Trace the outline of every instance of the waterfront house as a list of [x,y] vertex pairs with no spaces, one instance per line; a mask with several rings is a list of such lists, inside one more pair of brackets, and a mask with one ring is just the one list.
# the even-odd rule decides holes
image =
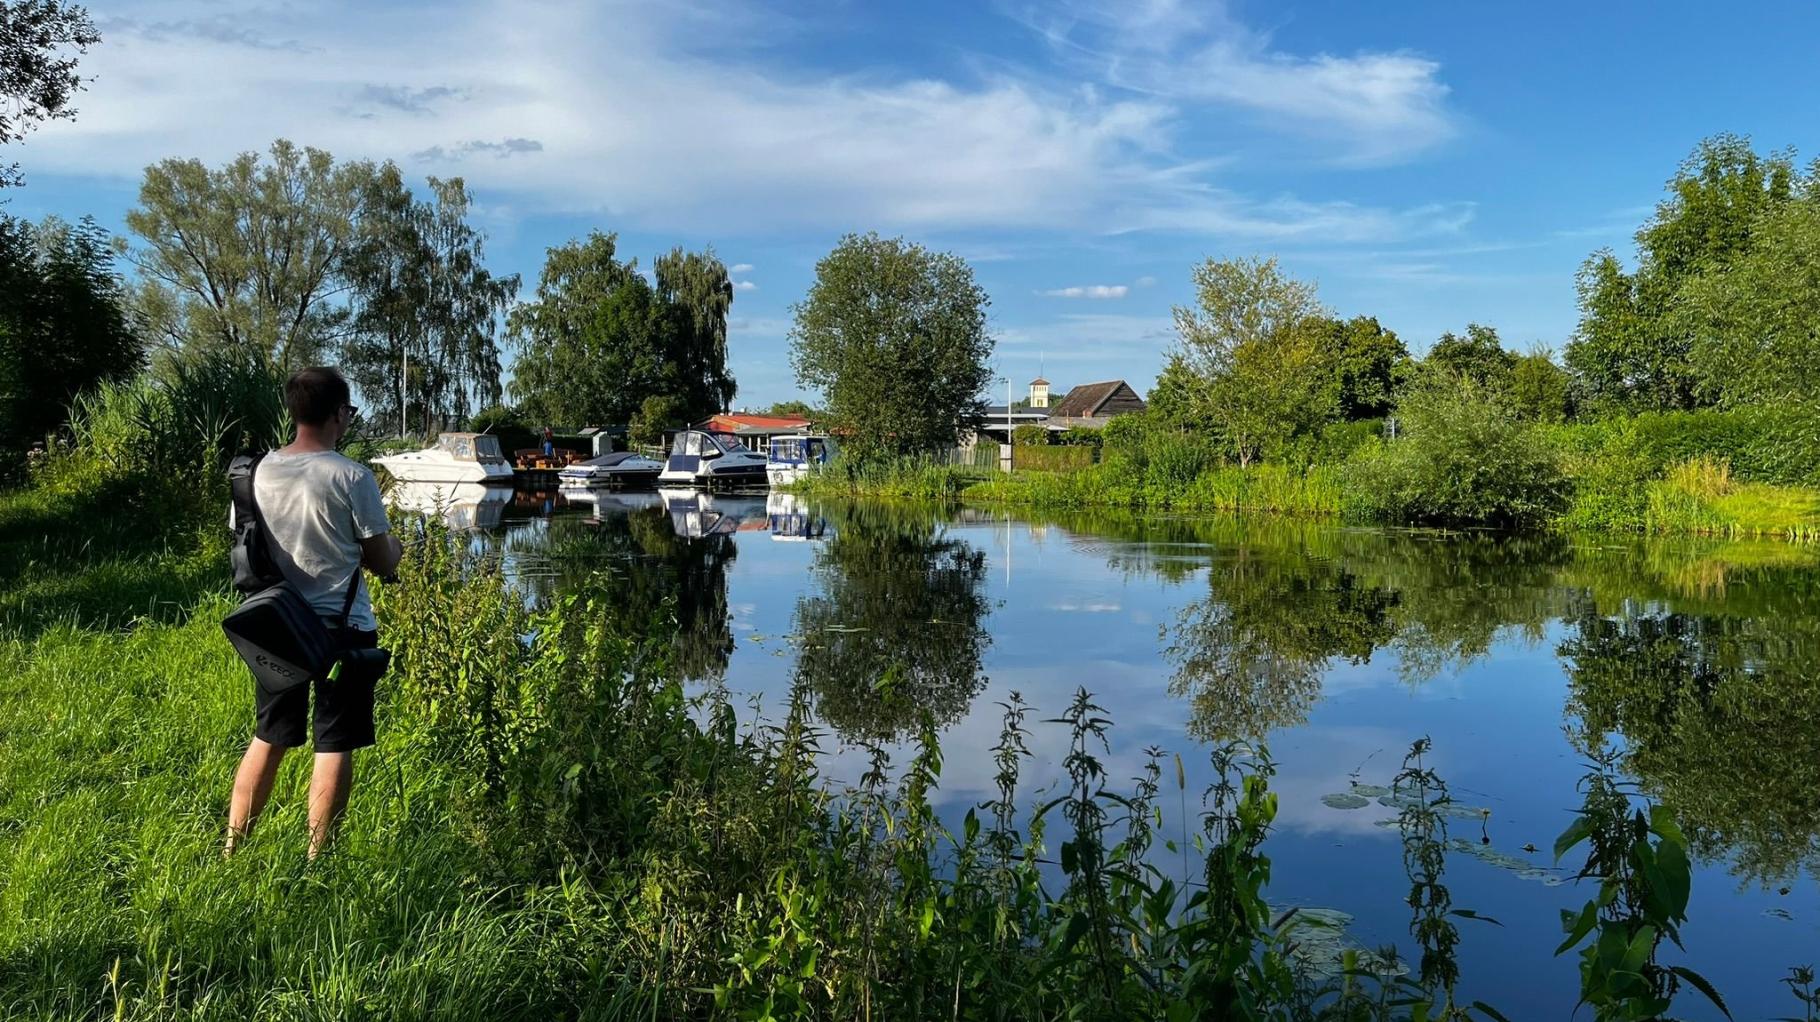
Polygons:
[[711,432],[729,433],[739,439],[745,447],[762,454],[767,453],[772,438],[785,435],[797,435],[810,432],[813,424],[810,419],[799,416],[778,416],[743,413],[721,413],[695,424],[693,428]]

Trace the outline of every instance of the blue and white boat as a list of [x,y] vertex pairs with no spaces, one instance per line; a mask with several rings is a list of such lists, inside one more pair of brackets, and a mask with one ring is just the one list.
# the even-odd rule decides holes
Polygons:
[[785,486],[820,471],[836,457],[839,448],[832,438],[824,435],[786,435],[772,438],[767,457],[767,474],[771,486]]
[[590,486],[620,487],[647,486],[654,484],[664,468],[664,464],[633,452],[614,452],[570,464],[558,473],[559,485],[563,487]]
[[669,456],[658,479],[661,486],[699,487],[708,489],[761,488],[767,483],[766,457],[745,447],[733,435],[692,429],[680,431],[675,435]]

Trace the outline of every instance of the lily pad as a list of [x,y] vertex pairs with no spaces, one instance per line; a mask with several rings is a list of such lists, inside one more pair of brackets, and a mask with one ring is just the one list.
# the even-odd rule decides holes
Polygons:
[[1392,791],[1388,788],[1380,785],[1360,784],[1355,782],[1351,788],[1351,792],[1356,795],[1368,798],[1378,798],[1390,795]]
[[1362,808],[1370,804],[1370,800],[1361,795],[1350,793],[1334,793],[1321,796],[1320,801],[1329,808],[1345,810],[1354,810]]

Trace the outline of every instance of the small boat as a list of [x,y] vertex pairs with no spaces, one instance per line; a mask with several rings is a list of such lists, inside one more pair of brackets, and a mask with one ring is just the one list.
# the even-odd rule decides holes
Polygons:
[[767,480],[766,457],[746,448],[733,435],[699,430],[685,430],[677,433],[664,468],[658,477],[660,484],[667,486],[693,486],[714,489],[764,486]]
[[558,472],[559,485],[566,488],[577,486],[600,486],[619,487],[646,486],[654,483],[665,466],[661,463],[633,452],[614,452],[569,464]]
[[497,483],[510,486],[514,478],[513,468],[501,452],[497,437],[485,434],[465,433],[441,433],[435,446],[416,451],[394,454],[374,459],[374,463],[384,468],[399,482],[464,483]]
[[625,491],[595,486],[565,486],[557,491],[564,501],[574,507],[591,509],[597,516],[608,513],[627,514],[663,506],[663,498],[655,491]]
[[772,438],[767,457],[767,472],[771,486],[785,486],[818,472],[833,460],[838,451],[835,441],[824,435],[786,435]]

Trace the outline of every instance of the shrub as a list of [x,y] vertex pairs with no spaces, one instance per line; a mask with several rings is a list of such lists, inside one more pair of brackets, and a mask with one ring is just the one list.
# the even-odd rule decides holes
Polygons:
[[1398,408],[1405,438],[1385,444],[1348,465],[1347,480],[1353,514],[1394,522],[1520,526],[1539,524],[1553,518],[1566,506],[1569,490],[1559,454],[1540,430],[1518,419],[1506,401],[1485,386],[1462,377],[1429,380],[1413,389]]
[[540,435],[519,409],[498,404],[480,410],[469,420],[468,430],[478,433],[489,433],[498,437],[502,450],[509,451],[536,446]]
[[1012,442],[1014,447],[1037,446],[1046,446],[1049,442],[1049,432],[1046,427],[1034,424],[1028,424],[1015,427],[1012,433]]

